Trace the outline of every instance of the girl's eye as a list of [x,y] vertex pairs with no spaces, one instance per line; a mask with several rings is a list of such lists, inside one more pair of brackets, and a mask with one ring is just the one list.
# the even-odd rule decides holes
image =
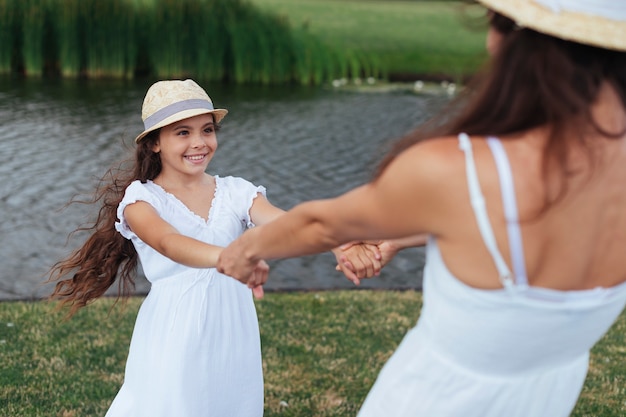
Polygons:
[[182,136],[188,135],[190,133],[186,130],[181,130],[177,132],[177,135]]
[[208,127],[204,130],[205,132],[206,133],[213,133],[215,131],[214,127],[210,126],[212,127]]

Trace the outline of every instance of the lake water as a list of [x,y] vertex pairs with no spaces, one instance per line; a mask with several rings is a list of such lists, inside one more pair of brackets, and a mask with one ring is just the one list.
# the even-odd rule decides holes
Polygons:
[[[68,234],[87,219],[94,209],[77,203],[63,208],[72,196],[91,192],[96,181],[112,164],[132,154],[127,147],[142,129],[140,114],[143,97],[151,81],[26,80],[6,77],[0,80],[0,299],[29,299],[42,297],[50,292],[50,285],[42,285],[48,268],[80,243],[81,236],[68,241]],[[299,87],[265,87],[204,85],[216,106],[230,109],[218,137],[220,147],[208,170],[212,173],[240,176],[267,188],[269,201],[286,209],[304,200],[334,196],[366,181],[390,141],[415,127],[445,103],[446,97],[398,92],[351,92]],[[324,254],[294,259],[274,261],[266,290],[297,290],[351,288],[352,284],[335,271],[332,254]],[[365,288],[420,288],[424,253],[419,249],[411,249],[404,252],[385,269],[381,277],[365,282]],[[141,276],[137,284],[137,294],[144,294],[149,286]]]

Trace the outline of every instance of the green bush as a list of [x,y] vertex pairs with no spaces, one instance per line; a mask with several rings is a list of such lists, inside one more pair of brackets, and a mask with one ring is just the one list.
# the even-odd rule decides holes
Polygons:
[[65,77],[99,78],[103,77],[126,78],[142,75],[160,78],[193,77],[209,81],[221,80],[242,83],[259,83],[266,84],[296,82],[318,84],[329,81],[338,73],[347,74],[335,68],[351,68],[350,74],[355,77],[379,71],[366,56],[343,53],[299,29],[294,31],[285,18],[261,10],[244,0],[22,0],[18,1],[0,0],[0,73],[19,72],[28,76],[59,75]]

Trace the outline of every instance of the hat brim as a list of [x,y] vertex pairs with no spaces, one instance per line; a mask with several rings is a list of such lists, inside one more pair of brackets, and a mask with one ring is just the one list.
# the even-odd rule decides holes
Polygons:
[[138,143],[151,132],[176,122],[192,117],[204,114],[213,114],[215,117],[215,123],[219,123],[224,118],[229,111],[225,109],[215,109],[211,110],[207,109],[187,109],[189,110],[184,110],[164,119],[150,128],[145,130],[135,138],[135,143]]
[[562,10],[557,13],[533,1],[527,0],[477,0],[490,9],[508,17],[515,21],[518,26],[535,30],[539,32],[566,40],[612,50],[626,51],[626,22],[599,16]]

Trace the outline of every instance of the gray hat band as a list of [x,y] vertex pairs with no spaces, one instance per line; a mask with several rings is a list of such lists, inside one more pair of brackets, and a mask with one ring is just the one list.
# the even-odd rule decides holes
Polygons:
[[171,116],[182,111],[194,109],[201,109],[214,110],[213,104],[209,101],[204,99],[190,99],[187,100],[176,102],[165,107],[152,114],[144,120],[144,126],[145,130],[149,130],[154,126]]

